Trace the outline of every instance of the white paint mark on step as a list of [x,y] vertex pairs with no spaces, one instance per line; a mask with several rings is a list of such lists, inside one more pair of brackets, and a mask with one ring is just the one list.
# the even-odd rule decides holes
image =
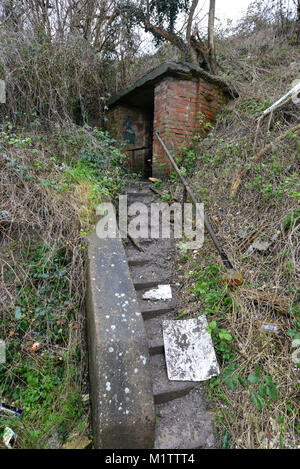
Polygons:
[[156,300],[165,300],[172,299],[172,290],[170,285],[158,285],[158,287],[147,291],[143,294],[143,299]]

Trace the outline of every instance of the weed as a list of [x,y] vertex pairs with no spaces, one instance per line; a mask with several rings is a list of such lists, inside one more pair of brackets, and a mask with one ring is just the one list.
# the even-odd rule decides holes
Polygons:
[[[22,420],[9,422],[18,435],[17,446],[25,448],[41,448],[53,445],[50,440],[57,434],[60,445],[70,433],[88,431],[88,408],[82,404],[82,392],[86,393],[87,375],[83,321],[84,278],[85,236],[92,229],[95,216],[94,208],[105,198],[114,199],[119,193],[125,181],[123,177],[125,157],[104,132],[86,127],[78,130],[61,129],[52,135],[38,135],[28,138],[22,134],[2,132],[0,136],[0,183],[3,206],[12,218],[19,221],[19,230],[4,231],[3,244],[2,286],[6,295],[10,300],[3,308],[0,302],[0,337],[6,340],[6,364],[0,366],[0,393],[4,402],[23,408]],[[37,350],[31,348],[36,341],[40,344]],[[1,418],[0,429],[8,423]]]

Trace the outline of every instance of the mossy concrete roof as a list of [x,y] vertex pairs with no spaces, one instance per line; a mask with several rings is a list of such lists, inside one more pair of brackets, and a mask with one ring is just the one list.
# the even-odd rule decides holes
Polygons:
[[171,76],[189,80],[202,78],[208,82],[220,87],[224,92],[232,98],[236,97],[237,93],[235,89],[223,80],[209,73],[193,64],[185,62],[165,62],[150,71],[127,88],[125,88],[111,98],[108,104],[110,108],[120,104],[126,104],[138,106],[144,106],[153,102],[153,91],[155,84],[167,76]]

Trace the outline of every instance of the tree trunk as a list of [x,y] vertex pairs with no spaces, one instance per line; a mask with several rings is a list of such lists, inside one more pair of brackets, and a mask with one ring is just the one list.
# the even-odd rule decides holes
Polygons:
[[188,62],[194,61],[193,60],[190,48],[188,46],[179,36],[175,34],[158,27],[152,24],[148,21],[145,21],[145,29],[146,33],[148,31],[152,33],[155,37],[159,38],[163,38],[167,40],[174,45],[182,52],[184,60]]
[[155,37],[167,40],[177,47],[182,53],[184,61],[191,62],[199,66],[212,73],[215,73],[216,67],[214,32],[215,8],[215,0],[210,0],[208,27],[208,41],[203,42],[200,38],[196,39],[195,35],[192,32],[192,28],[195,12],[199,2],[199,0],[193,0],[190,10],[187,25],[185,40],[173,32],[168,31],[151,23],[150,18],[150,5],[149,0],[147,2],[147,11],[146,16],[143,20],[145,31],[151,32]]
[[216,68],[215,46],[214,33],[215,9],[215,0],[210,0],[209,12],[208,27],[208,41],[209,57],[208,56],[209,65],[208,63],[211,72],[214,73]]
[[296,39],[296,43],[299,44],[300,44],[300,0],[298,0],[297,5],[297,19],[295,25]]

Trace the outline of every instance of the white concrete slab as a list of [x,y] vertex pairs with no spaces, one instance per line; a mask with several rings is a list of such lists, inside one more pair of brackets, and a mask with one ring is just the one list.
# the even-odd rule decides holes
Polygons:
[[143,294],[143,299],[156,300],[165,300],[172,299],[172,290],[170,285],[158,285],[158,287],[152,289],[147,291]]
[[198,318],[185,320],[165,320],[162,322],[167,371],[169,380],[186,381],[204,381],[210,379],[211,377],[219,374],[219,368],[210,334],[205,330],[208,326],[206,316],[203,315]]

